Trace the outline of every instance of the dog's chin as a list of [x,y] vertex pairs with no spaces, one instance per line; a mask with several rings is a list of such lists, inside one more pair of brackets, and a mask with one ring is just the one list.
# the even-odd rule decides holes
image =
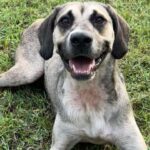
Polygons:
[[69,71],[72,77],[73,78],[77,80],[89,80],[94,78],[96,73],[97,68],[99,67],[103,60],[106,55],[106,53],[101,54],[99,57],[95,58],[97,59],[86,56],[79,56],[73,57],[69,59],[62,58],[63,61],[67,70]]

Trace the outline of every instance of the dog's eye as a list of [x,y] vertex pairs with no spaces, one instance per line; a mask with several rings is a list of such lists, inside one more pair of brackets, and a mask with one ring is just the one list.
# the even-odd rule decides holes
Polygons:
[[65,15],[66,16],[61,17],[59,21],[58,22],[59,27],[63,29],[64,32],[67,28],[68,29],[73,25],[74,17],[71,10]]
[[93,26],[99,31],[101,31],[102,30],[104,26],[107,21],[103,16],[99,14],[95,11],[93,11],[93,13],[90,17],[90,19],[89,19]]
[[97,16],[93,19],[93,23],[96,24],[102,24],[106,21],[105,20],[102,16]]
[[66,17],[61,18],[59,22],[59,25],[64,28],[67,28],[71,26],[71,21],[69,17],[68,16],[64,16]]

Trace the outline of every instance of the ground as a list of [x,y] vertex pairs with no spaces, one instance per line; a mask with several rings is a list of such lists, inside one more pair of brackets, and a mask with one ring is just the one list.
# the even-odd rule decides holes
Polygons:
[[[51,133],[54,117],[53,113],[51,110],[51,104],[48,102],[46,94],[43,89],[42,79],[34,84],[11,89],[11,88],[0,89],[0,149],[5,150],[22,150],[26,149],[31,150],[48,150],[51,142]],[[104,0],[100,2],[109,3],[116,8],[119,13],[126,19],[130,26],[131,31],[129,48],[130,48],[129,52],[124,59],[119,62],[120,66],[125,77],[127,88],[134,110],[137,123],[143,135],[150,150],[150,78],[150,40],[150,3],[146,0],[126,0],[126,3],[122,0]],[[35,19],[48,16],[54,6],[69,1],[67,0],[33,0],[35,1],[27,0],[0,0],[0,73],[4,72],[14,64],[14,56],[15,50],[19,42],[22,31],[32,23]],[[79,144],[73,150],[115,150],[115,148],[110,145],[102,146],[98,146],[86,144]]]

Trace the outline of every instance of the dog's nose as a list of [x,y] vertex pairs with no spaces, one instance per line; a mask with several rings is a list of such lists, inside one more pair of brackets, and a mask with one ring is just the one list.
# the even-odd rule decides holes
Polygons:
[[84,33],[73,33],[71,36],[70,40],[73,47],[79,48],[84,47],[90,47],[92,43],[92,38],[88,35]]

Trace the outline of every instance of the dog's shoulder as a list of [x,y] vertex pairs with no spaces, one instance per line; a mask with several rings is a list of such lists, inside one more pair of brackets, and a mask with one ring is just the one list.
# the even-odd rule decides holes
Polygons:
[[43,60],[41,56],[39,55],[39,51],[41,47],[39,40],[38,35],[39,28],[42,23],[45,19],[39,19],[35,21],[22,32],[21,39],[16,51],[16,61],[20,61],[19,60],[24,63],[25,61],[28,62],[41,63],[40,66],[42,66],[43,62]]
[[44,18],[42,19],[38,19],[35,21],[30,25],[23,31],[22,36],[24,38],[31,36],[33,36],[33,33],[38,33],[38,30],[40,26],[45,19]]

